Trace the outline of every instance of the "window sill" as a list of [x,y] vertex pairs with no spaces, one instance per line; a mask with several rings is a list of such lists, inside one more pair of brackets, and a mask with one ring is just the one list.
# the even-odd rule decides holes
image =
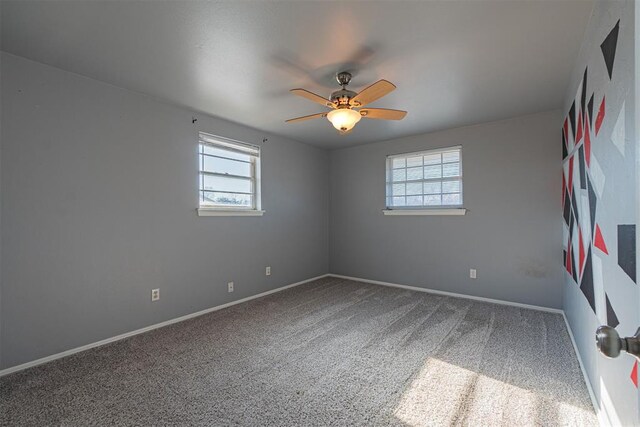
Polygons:
[[262,216],[266,212],[262,210],[228,210],[218,209],[198,208],[197,210],[198,216],[223,216],[227,217],[232,216]]
[[465,215],[468,209],[462,208],[451,208],[449,209],[386,209],[382,211],[384,215],[395,216],[434,216],[432,215],[441,216],[456,216]]

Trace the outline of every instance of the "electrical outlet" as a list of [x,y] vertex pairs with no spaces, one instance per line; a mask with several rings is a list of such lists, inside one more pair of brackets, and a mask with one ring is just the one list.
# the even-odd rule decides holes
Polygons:
[[268,266],[267,265],[266,270],[265,272],[266,276],[270,276],[271,274],[271,268],[272,267]]
[[228,291],[229,293],[234,292],[234,282],[228,282]]
[[476,269],[470,269],[470,278],[475,279],[477,278],[477,274]]
[[151,300],[152,302],[157,301],[160,299],[160,290],[158,289],[152,289],[151,294]]

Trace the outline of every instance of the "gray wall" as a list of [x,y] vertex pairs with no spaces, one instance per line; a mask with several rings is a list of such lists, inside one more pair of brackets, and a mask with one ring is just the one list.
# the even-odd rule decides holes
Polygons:
[[[197,113],[198,124],[192,125],[190,111],[153,100],[148,97],[7,54],[1,54],[1,134],[1,263],[0,367],[5,368],[328,272],[552,307],[561,306],[561,252],[556,243],[560,233],[560,164],[549,160],[558,157],[559,111],[328,152]],[[383,217],[385,155],[462,144],[466,208],[471,210],[465,217]],[[199,130],[263,145],[263,217],[237,218],[197,217],[197,134]],[[150,289],[161,288],[161,301],[150,303]],[[478,280],[468,279],[469,268],[478,268]],[[235,281],[236,293],[226,293],[226,282]],[[263,276],[266,265],[272,266],[272,277]]]
[[[562,253],[557,243],[562,231],[558,218],[561,214],[560,186],[561,166],[552,160],[560,155],[558,137],[561,121],[560,111],[553,111],[535,115],[338,150],[331,152],[331,215],[330,268],[332,273],[556,308],[561,307]],[[385,155],[451,146],[463,145],[464,205],[469,211],[466,216],[430,216],[400,217],[382,216],[385,205]],[[469,268],[477,268],[477,280],[469,279]]]
[[[597,194],[595,221],[601,229],[609,254],[595,248],[589,236],[585,235],[586,249],[591,248],[592,262],[584,267],[588,278],[593,277],[593,309],[587,298],[588,280],[577,283],[568,273],[564,273],[563,290],[563,307],[596,398],[603,414],[609,414],[612,425],[640,425],[638,393],[630,378],[634,360],[631,356],[623,355],[616,359],[607,359],[598,353],[594,345],[594,335],[597,327],[604,324],[614,325],[621,336],[632,335],[640,323],[640,312],[638,308],[640,293],[638,286],[618,265],[617,225],[622,224],[635,224],[637,220],[637,152],[638,142],[635,127],[638,120],[635,95],[636,73],[637,25],[634,21],[635,1],[597,1],[596,2],[565,97],[564,115],[566,115],[578,94],[584,71],[588,69],[586,97],[594,95],[596,111],[604,96],[606,100],[605,116],[598,134],[591,132],[591,167],[587,166],[585,172],[591,183],[602,181],[602,194]],[[600,46],[619,20],[620,25],[612,77],[608,75]],[[625,131],[624,154],[614,145],[614,129],[624,103],[625,107]],[[579,226],[589,229],[587,210],[578,205]],[[607,308],[607,298],[620,324],[615,324]],[[585,192],[575,183],[573,191],[585,198]],[[566,226],[564,242],[558,241],[558,245],[568,246],[568,228]],[[578,159],[574,162],[574,184],[578,173]],[[575,245],[577,231],[573,232],[573,241]],[[578,146],[584,143],[578,140]]]
[[[196,126],[191,123],[192,112],[96,81],[2,53],[1,201],[2,205],[1,286],[2,368],[5,368],[328,272],[328,152],[261,132],[200,114]],[[262,145],[263,217],[197,217],[197,134],[199,130]],[[161,301],[152,304],[149,297],[151,288],[161,289]],[[235,280],[235,294],[226,293],[226,283]],[[272,266],[272,276],[264,277],[266,265]]]

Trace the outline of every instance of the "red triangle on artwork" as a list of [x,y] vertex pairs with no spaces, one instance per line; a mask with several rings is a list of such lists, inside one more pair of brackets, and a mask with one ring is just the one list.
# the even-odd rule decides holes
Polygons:
[[598,134],[601,126],[605,115],[605,97],[603,96],[596,119],[595,126],[595,132],[597,136]]
[[587,166],[588,167],[590,167],[591,141],[590,140],[590,131],[588,126],[584,126],[584,131],[585,133],[584,138],[585,158]]
[[595,232],[594,245],[596,247],[606,254],[608,255],[608,251],[602,235],[601,230],[598,224],[596,224]]
[[638,362],[637,359],[634,363],[634,364],[630,377],[635,387],[638,388]]
[[578,117],[577,133],[576,140],[576,145],[579,143],[583,135],[582,122],[582,114],[581,111]]
[[569,239],[568,245],[567,256],[566,263],[566,267],[567,271],[570,275],[574,274],[572,272],[571,253],[571,241]]

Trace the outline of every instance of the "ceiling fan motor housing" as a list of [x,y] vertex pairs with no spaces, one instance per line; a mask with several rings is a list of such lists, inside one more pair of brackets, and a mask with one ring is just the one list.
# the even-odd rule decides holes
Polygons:
[[346,89],[343,89],[336,91],[331,94],[331,101],[339,107],[342,106],[348,106],[350,105],[349,101],[358,94],[357,93]]
[[357,93],[346,89],[346,86],[351,82],[352,74],[346,71],[336,73],[336,79],[342,87],[342,89],[332,93],[330,98],[333,103],[339,108],[345,108],[350,106],[350,100],[357,95]]

